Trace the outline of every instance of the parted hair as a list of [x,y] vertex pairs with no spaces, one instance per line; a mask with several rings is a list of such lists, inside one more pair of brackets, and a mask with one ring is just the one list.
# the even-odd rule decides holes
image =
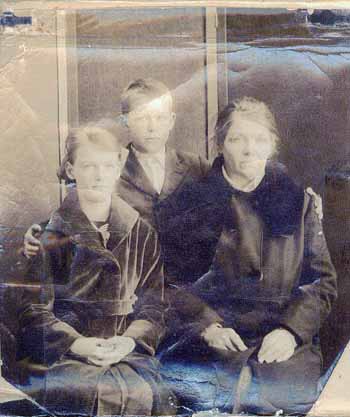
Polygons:
[[64,180],[66,183],[70,183],[74,182],[67,176],[66,167],[67,162],[74,164],[79,147],[86,145],[92,145],[101,149],[113,152],[117,152],[121,157],[121,152],[122,146],[117,138],[108,130],[95,124],[93,125],[89,124],[78,128],[72,128],[69,132],[65,144],[64,156],[60,165],[57,171],[57,175],[60,180]]
[[159,81],[149,78],[141,79],[141,78],[131,82],[124,90],[121,96],[121,110],[122,114],[128,114],[132,106],[132,100],[137,96],[143,96],[149,98],[150,100],[158,98],[167,95],[171,97],[171,92],[169,88],[163,83]]
[[278,144],[280,140],[275,118],[268,106],[263,102],[251,97],[243,97],[228,104],[220,113],[216,122],[214,138],[215,143],[219,152],[222,148],[229,130],[233,123],[233,117],[235,113],[242,113],[244,117],[262,125],[270,131],[273,145],[273,153],[277,152]]

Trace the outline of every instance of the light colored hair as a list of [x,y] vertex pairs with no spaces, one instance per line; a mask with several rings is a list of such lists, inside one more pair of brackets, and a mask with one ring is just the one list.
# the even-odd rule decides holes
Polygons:
[[138,97],[144,97],[151,100],[168,95],[171,99],[171,105],[172,103],[172,97],[170,89],[163,83],[159,81],[155,80],[151,78],[147,78],[143,79],[138,79],[131,82],[126,88],[123,92],[121,98],[121,110],[122,114],[126,115],[131,111],[133,100]]
[[228,104],[220,113],[216,122],[214,139],[218,151],[220,152],[224,144],[228,131],[233,123],[233,117],[235,113],[242,113],[244,117],[264,126],[270,131],[273,148],[272,155],[277,152],[280,140],[276,123],[274,116],[267,105],[263,102],[251,97],[243,97]]
[[60,180],[63,180],[67,183],[75,182],[67,176],[66,167],[67,162],[74,164],[79,147],[86,145],[92,145],[106,151],[117,152],[121,158],[122,147],[119,141],[112,133],[96,124],[91,126],[90,124],[82,127],[72,129],[70,130],[65,143],[65,150],[63,159],[57,171],[57,175]]

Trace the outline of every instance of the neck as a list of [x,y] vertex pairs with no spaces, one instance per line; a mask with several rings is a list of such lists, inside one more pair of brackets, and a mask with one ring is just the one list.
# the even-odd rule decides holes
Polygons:
[[106,221],[109,217],[111,205],[111,195],[107,196],[104,201],[96,201],[96,202],[85,199],[78,191],[80,205],[82,210],[91,222],[99,222]]
[[150,156],[155,155],[161,154],[165,153],[165,147],[166,146],[162,147],[155,152],[145,152],[144,150],[137,148],[134,144],[130,145],[132,146],[133,150],[141,154]]
[[259,185],[263,178],[265,174],[265,169],[262,169],[258,172],[252,177],[247,176],[239,174],[231,169],[228,165],[224,164],[224,168],[231,182],[235,188],[241,191],[248,192],[253,191]]

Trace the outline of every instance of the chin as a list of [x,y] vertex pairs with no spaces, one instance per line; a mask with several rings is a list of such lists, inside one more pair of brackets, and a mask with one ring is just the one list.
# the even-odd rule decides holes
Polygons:
[[252,164],[249,166],[244,167],[242,170],[242,174],[247,178],[251,180],[252,180],[263,175],[264,175],[265,169],[265,165],[262,165],[259,163],[255,164]]
[[143,148],[146,154],[147,153],[157,153],[161,151],[165,145],[163,142],[157,141],[155,141],[151,143],[147,143]]
[[93,203],[102,203],[106,201],[111,196],[111,192],[99,190],[84,190],[83,195],[84,193],[84,198],[88,201],[92,202]]

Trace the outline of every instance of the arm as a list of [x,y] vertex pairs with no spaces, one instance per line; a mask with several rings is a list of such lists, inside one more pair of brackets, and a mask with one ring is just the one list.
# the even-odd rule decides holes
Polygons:
[[164,283],[163,268],[161,260],[159,243],[157,235],[151,226],[142,220],[139,220],[131,233],[130,239],[137,239],[137,253],[132,255],[136,257],[136,269],[139,276],[139,283],[136,292],[138,299],[134,309],[133,320],[123,335],[127,337],[132,337],[136,343],[149,353],[154,355],[157,347],[165,333],[165,325],[164,314],[166,307],[164,292]]
[[[24,293],[21,306],[19,312],[19,316],[22,335],[22,339],[30,356],[36,361],[47,364],[51,364],[61,358],[65,353],[69,351],[73,342],[81,336],[74,328],[56,318],[53,311],[55,298],[54,285],[54,273],[56,276],[66,273],[64,266],[65,251],[69,250],[68,245],[63,245],[60,247],[60,237],[54,236],[50,233],[45,232],[41,239],[43,250],[40,255],[36,256],[31,264],[28,274],[36,280],[34,284],[27,288]],[[52,238],[57,240],[57,246],[52,248]],[[51,249],[46,251],[47,242],[51,244]]]
[[306,194],[307,207],[304,224],[304,258],[300,282],[298,287],[290,304],[283,316],[281,323],[282,326],[290,330],[299,337],[303,343],[311,342],[314,335],[318,333],[320,327],[329,313],[337,295],[336,273],[332,263],[330,257],[322,228],[322,224],[316,211],[316,205],[313,198]]

